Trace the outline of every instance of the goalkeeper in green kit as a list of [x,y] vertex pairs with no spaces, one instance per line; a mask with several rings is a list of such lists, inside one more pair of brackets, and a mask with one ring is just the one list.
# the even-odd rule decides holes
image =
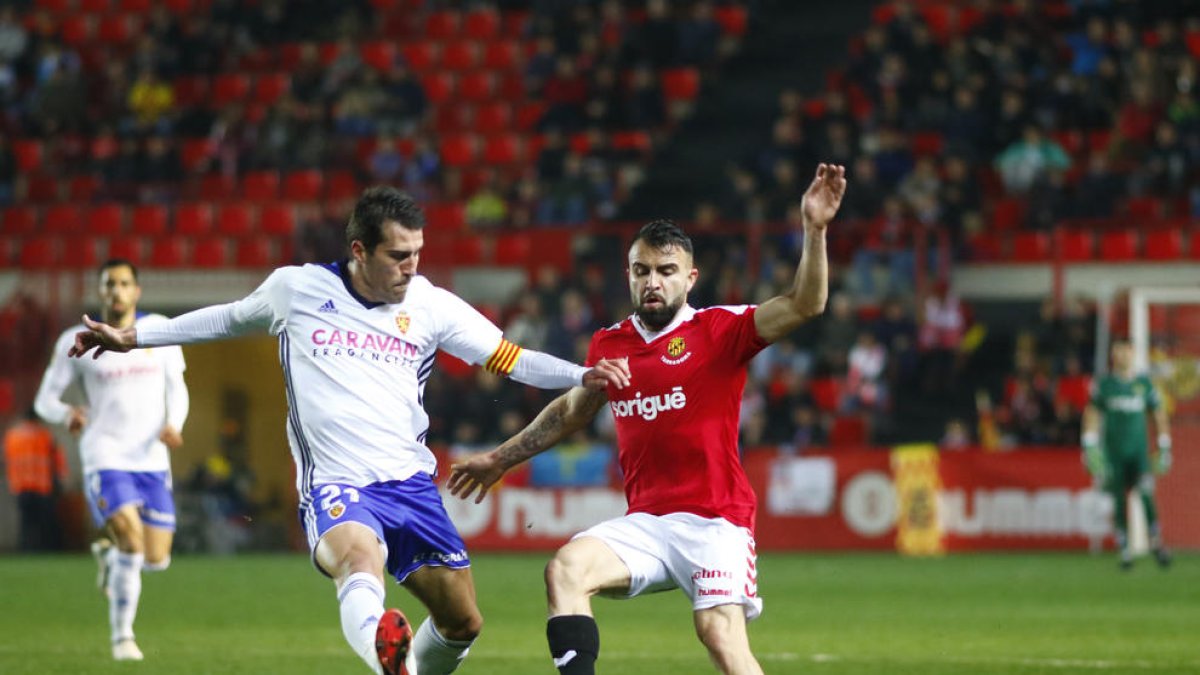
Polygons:
[[[1085,462],[1096,483],[1112,495],[1114,503],[1114,521],[1116,541],[1120,551],[1120,567],[1126,570],[1132,567],[1133,559],[1128,540],[1126,496],[1130,490],[1137,490],[1144,506],[1151,546],[1158,565],[1168,567],[1171,559],[1163,544],[1154,501],[1154,475],[1165,473],[1171,465],[1171,440],[1167,413],[1157,389],[1147,375],[1135,375],[1133,368],[1133,349],[1128,341],[1115,341],[1112,346],[1112,373],[1093,381],[1090,402],[1084,413],[1082,440]],[[1148,448],[1147,411],[1153,413],[1157,438],[1157,450],[1152,463]]]

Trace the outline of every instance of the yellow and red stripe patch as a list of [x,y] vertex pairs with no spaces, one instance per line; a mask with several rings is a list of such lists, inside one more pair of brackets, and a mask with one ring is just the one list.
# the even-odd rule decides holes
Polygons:
[[487,360],[484,365],[485,370],[492,373],[504,376],[508,376],[512,371],[515,366],[522,351],[522,348],[506,339],[502,339],[499,345],[493,354]]

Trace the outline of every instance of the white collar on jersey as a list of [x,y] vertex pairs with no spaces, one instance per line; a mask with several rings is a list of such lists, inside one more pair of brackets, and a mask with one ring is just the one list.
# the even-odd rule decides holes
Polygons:
[[672,331],[684,322],[689,320],[696,314],[696,310],[689,305],[685,304],[677,313],[674,319],[665,327],[661,330],[656,332],[651,332],[644,327],[636,313],[631,316],[631,322],[636,331],[641,335],[646,343],[649,343],[661,336]]

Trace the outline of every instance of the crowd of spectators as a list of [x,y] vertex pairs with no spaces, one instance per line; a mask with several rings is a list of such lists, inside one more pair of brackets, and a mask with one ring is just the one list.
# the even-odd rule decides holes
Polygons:
[[[970,256],[972,236],[995,227],[1024,227],[1045,230],[1065,221],[1090,221],[1134,213],[1137,218],[1200,216],[1200,111],[1197,55],[1184,38],[1200,28],[1200,17],[1185,3],[1104,0],[1057,3],[1016,0],[1011,2],[921,3],[899,0],[878,7],[872,24],[853,43],[847,67],[831,75],[829,90],[809,97],[796,90],[782,91],[770,141],[731,171],[721,215],[731,220],[783,220],[796,176],[820,160],[846,164],[852,185],[843,211],[858,222],[863,245],[853,257],[855,295],[877,301],[887,294],[912,290],[914,262],[924,254],[930,267],[945,263],[930,252],[942,236],[947,260]],[[1013,204],[1017,222],[1007,222],[994,211],[1001,200]],[[1130,207],[1131,198],[1149,198],[1149,214]]]
[[[0,10],[0,137],[42,139],[44,172],[63,176],[87,172],[100,180],[93,199],[166,203],[185,195],[200,175],[217,173],[232,179],[254,170],[351,170],[360,181],[399,184],[423,201],[466,201],[473,226],[579,223],[614,217],[618,201],[638,179],[645,148],[614,145],[613,133],[641,129],[654,138],[686,111],[665,99],[659,75],[669,67],[711,67],[730,54],[736,41],[716,23],[714,1],[625,3],[620,0],[584,3],[514,2],[428,3],[422,10],[407,8],[386,14],[365,0],[338,3],[214,0],[209,7],[181,15],[156,2],[127,46],[66,38],[66,18],[37,5],[19,12],[12,4]],[[399,49],[392,63],[365,62],[361,46],[367,42],[418,39],[421,18],[445,6],[466,12],[513,11],[526,19],[506,39],[518,41],[516,90],[503,93],[516,104],[539,99],[545,108],[528,132],[546,136],[533,155],[494,171],[445,163],[440,150],[440,118],[453,116],[460,102],[452,98],[439,107]],[[286,67],[286,90],[269,102],[254,94],[222,106],[180,86],[226,74],[280,74]],[[20,199],[24,186],[8,141],[0,141],[0,205]],[[183,139],[209,139],[208,152],[198,160],[181,156]],[[279,59],[283,47],[299,45],[297,64],[284,66]]]

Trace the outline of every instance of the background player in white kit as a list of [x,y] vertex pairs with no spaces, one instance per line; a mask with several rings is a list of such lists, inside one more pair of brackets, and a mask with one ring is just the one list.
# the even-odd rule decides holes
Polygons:
[[[183,376],[185,365],[180,347],[105,354],[96,360],[82,361],[67,357],[81,325],[75,325],[60,335],[35,400],[35,410],[47,422],[66,425],[72,433],[81,433],[80,448],[85,490],[96,524],[104,526],[115,545],[99,551],[102,583],[108,596],[113,658],[120,660],[141,660],[143,656],[134,639],[133,625],[139,604],[142,571],[163,571],[169,566],[175,519],[168,450],[182,446],[181,432],[190,404]],[[136,267],[126,260],[110,260],[99,268],[101,316],[106,323],[124,329],[166,319],[156,315],[139,316],[136,307],[141,294]],[[70,406],[62,401],[63,394],[75,380],[80,380],[89,407]]]
[[[377,672],[410,674],[415,663],[421,675],[449,673],[457,668],[482,626],[464,544],[448,517],[432,479],[437,463],[423,442],[430,423],[420,401],[438,349],[521,382],[544,388],[620,388],[629,381],[624,362],[602,361],[588,369],[508,342],[496,326],[462,300],[416,273],[423,241],[424,214],[406,195],[388,186],[367,189],[356,205],[345,232],[351,258],[340,263],[279,268],[252,295],[234,303],[200,309],[147,329],[117,329],[88,320],[89,331],[79,333],[70,353],[77,357],[98,346],[98,352],[210,340],[266,329],[277,336],[289,403],[288,438],[297,468],[301,520],[307,532],[315,566],[336,581],[343,633],[356,653]],[[383,609],[385,568],[428,608],[430,616],[414,635],[402,613]]]
[[803,199],[804,249],[791,290],[758,306],[716,307],[695,311],[685,301],[697,278],[690,239],[671,221],[654,221],[641,229],[628,252],[628,278],[636,315],[594,334],[588,360],[626,357],[636,386],[603,392],[574,388],[554,401],[523,431],[494,450],[455,464],[448,484],[452,493],[466,499],[478,489],[477,503],[506,471],[584,427],[608,400],[616,421],[618,449],[629,513],[579,533],[558,551],[546,568],[549,614],[547,637],[555,667],[564,675],[593,674],[599,650],[599,635],[589,600],[595,593],[625,597],[680,587],[691,597],[697,634],[722,673],[762,674],[749,646],[745,622],[761,613],[753,533],[756,499],[739,461],[737,442],[738,411],[750,358],[823,310],[827,295],[826,228],[838,210],[846,185],[843,166],[821,164]]

